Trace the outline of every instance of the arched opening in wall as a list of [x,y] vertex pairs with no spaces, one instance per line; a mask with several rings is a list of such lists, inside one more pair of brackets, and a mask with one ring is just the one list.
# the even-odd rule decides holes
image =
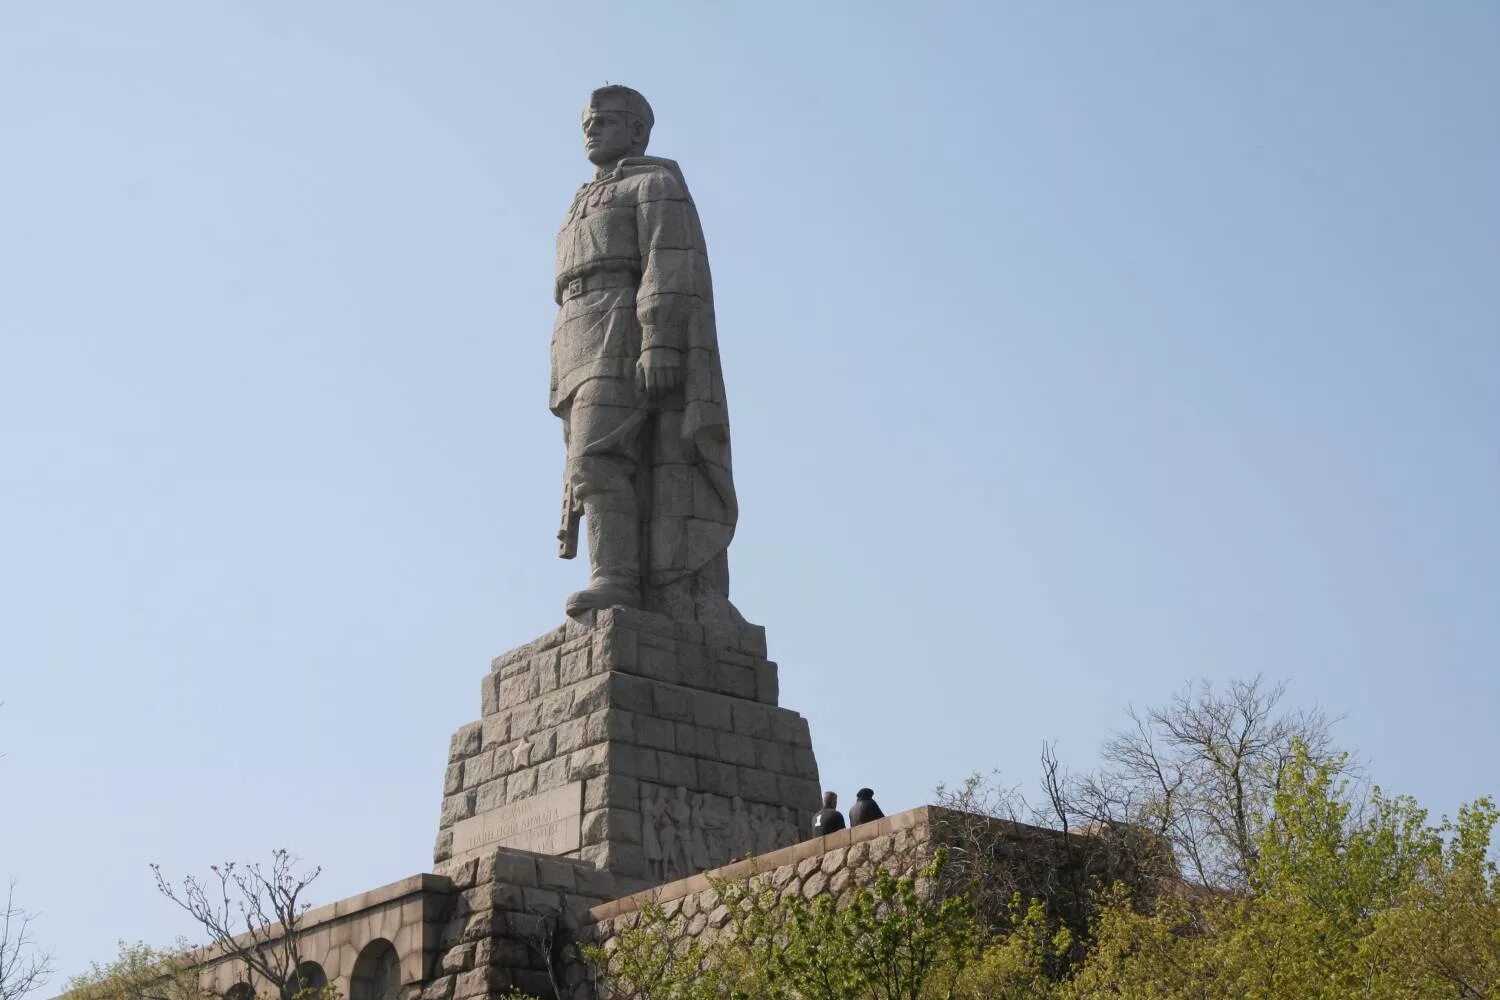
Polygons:
[[398,1000],[400,989],[400,964],[396,950],[390,942],[384,939],[376,939],[365,946],[356,960],[350,982],[350,1000]]
[[284,991],[285,1000],[290,1000],[300,993],[321,991],[328,985],[327,975],[321,965],[312,961],[306,961],[301,963]]
[[226,991],[224,995],[224,1000],[254,1000],[254,990],[247,982],[237,982]]

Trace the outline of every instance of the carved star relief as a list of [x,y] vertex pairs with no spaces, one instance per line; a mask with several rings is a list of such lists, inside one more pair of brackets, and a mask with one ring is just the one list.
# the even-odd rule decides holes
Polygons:
[[525,767],[530,765],[530,757],[534,746],[523,737],[511,749],[512,757],[518,767]]

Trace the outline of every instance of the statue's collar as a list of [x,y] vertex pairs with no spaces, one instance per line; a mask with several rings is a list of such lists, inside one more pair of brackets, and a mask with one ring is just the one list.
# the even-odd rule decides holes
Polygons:
[[593,181],[600,181],[618,178],[628,170],[635,170],[641,168],[664,168],[681,178],[680,169],[675,161],[665,158],[642,155],[624,157],[607,166],[596,168]]
[[640,163],[647,158],[638,156],[626,156],[609,165],[596,167],[594,178],[595,181],[607,180],[616,178],[628,167]]

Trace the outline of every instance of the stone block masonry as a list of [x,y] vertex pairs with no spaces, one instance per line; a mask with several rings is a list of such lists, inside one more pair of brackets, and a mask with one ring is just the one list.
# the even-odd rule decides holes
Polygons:
[[581,859],[613,874],[627,891],[695,874],[753,854],[765,854],[798,841],[819,804],[818,770],[806,719],[778,705],[777,665],[766,658],[765,632],[760,626],[703,625],[620,607],[590,613],[496,659],[481,684],[481,719],[458,730],[451,743],[434,860],[439,863],[505,845]]
[[915,878],[930,861],[941,838],[938,810],[925,807],[815,838],[722,868],[592,906],[578,932],[581,939],[604,947],[622,930],[634,924],[646,904],[659,904],[666,918],[688,938],[711,938],[730,922],[713,883],[736,882],[774,890],[779,898],[830,896],[836,900],[873,883],[875,870],[882,867],[898,877]]
[[[354,1000],[491,1000],[514,988],[538,997],[587,997],[586,970],[576,960],[565,967],[549,959],[554,941],[573,938],[589,920],[589,910],[617,896],[613,878],[586,862],[499,847],[437,865],[435,874],[421,874],[306,913],[300,919],[298,948],[304,969],[313,966],[341,996]],[[230,995],[239,983],[261,996],[275,996],[277,986],[258,979],[224,948],[204,948],[198,954],[200,985],[215,996]],[[281,927],[272,925],[260,939],[274,951],[281,938]],[[248,934],[239,940],[248,947],[256,942]]]
[[[1054,917],[1080,916],[1082,904],[1095,887],[1123,882],[1139,900],[1154,892],[1179,890],[1183,883],[1171,861],[1171,845],[1128,827],[1065,832],[932,806],[923,806],[660,886],[593,906],[577,932],[581,940],[608,948],[619,932],[636,924],[648,903],[660,906],[669,926],[666,933],[708,942],[731,921],[715,885],[735,883],[773,892],[778,899],[829,897],[839,901],[874,884],[876,869],[885,869],[897,877],[917,879],[919,892],[952,893],[999,892],[1003,902],[1015,891],[1024,899],[1041,899]],[[987,858],[990,878],[1005,872],[1005,880],[978,891],[969,878],[976,870],[960,868],[936,883],[922,881],[921,874],[944,846],[954,853],[949,860]]]
[[[414,996],[426,983],[443,946],[442,940],[453,909],[453,884],[441,875],[421,874],[300,914],[299,952],[305,964],[311,964],[340,996],[355,1000],[386,1000],[386,996]],[[279,984],[267,982],[242,965],[229,949],[207,945],[191,955],[198,967],[199,983],[205,996],[229,996],[243,991],[259,996],[276,996]],[[260,940],[279,941],[280,928],[274,924]],[[257,940],[246,933],[236,940],[242,946],[252,948]],[[601,901],[610,895],[599,893]]]
[[549,960],[555,940],[572,937],[588,919],[589,910],[615,895],[614,878],[583,861],[502,848],[489,850],[467,859],[453,859],[436,866],[453,887],[452,900],[439,942],[439,955],[414,1000],[488,1000],[513,988],[537,997],[588,996],[586,970],[575,962],[564,968]]

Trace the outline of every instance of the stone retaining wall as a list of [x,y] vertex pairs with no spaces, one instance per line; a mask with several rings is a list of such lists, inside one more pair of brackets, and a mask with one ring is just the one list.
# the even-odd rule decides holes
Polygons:
[[938,848],[947,846],[954,855],[938,892],[969,891],[969,878],[983,873],[991,879],[985,891],[1008,900],[1012,891],[1044,901],[1054,916],[1074,919],[1096,885],[1121,880],[1141,893],[1181,879],[1171,862],[1170,844],[1152,842],[1151,836],[1126,828],[1065,832],[932,806],[925,806],[608,902],[592,907],[582,933],[587,940],[604,946],[635,921],[648,903],[657,903],[688,939],[710,934],[728,924],[729,916],[713,886],[714,882],[750,882],[772,889],[780,900],[792,894],[810,900],[823,895],[837,899],[873,883],[875,869],[884,868],[898,877],[915,878],[932,860]]
[[873,882],[875,869],[883,868],[900,877],[914,877],[931,861],[936,844],[938,810],[924,807],[813,839],[768,854],[598,905],[590,909],[582,934],[587,941],[607,947],[619,931],[634,924],[644,907],[653,902],[691,938],[712,934],[729,923],[729,913],[720,903],[713,882],[751,882],[774,889],[779,899],[797,895],[809,900],[825,895],[837,898]]

